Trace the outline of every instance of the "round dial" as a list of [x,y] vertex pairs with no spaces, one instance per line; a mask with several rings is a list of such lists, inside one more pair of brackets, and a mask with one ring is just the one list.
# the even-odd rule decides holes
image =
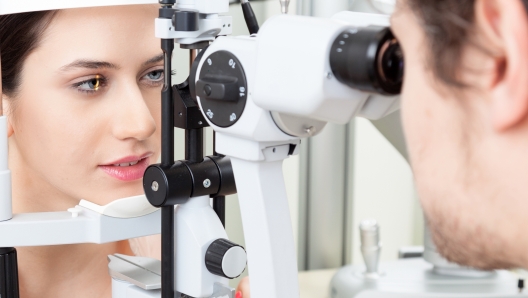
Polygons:
[[246,76],[243,68],[239,60],[231,53],[227,51],[217,51],[207,57],[203,58],[204,62],[198,79],[196,83],[196,94],[200,99],[201,104],[204,115],[214,124],[220,127],[229,127],[236,123],[240,118],[244,110],[246,104],[248,91]]
[[246,266],[247,260],[247,256],[244,248],[226,239],[218,239],[213,241],[207,250],[205,260],[206,268],[213,274],[231,279],[238,277],[242,274]]

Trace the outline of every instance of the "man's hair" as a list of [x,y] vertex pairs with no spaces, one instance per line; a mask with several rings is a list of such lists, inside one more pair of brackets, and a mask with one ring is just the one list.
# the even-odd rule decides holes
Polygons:
[[[474,41],[471,38],[473,23],[475,19],[475,0],[406,0],[410,7],[417,15],[422,23],[426,35],[429,48],[429,57],[428,61],[431,61],[431,67],[434,73],[440,80],[449,85],[460,87],[466,87],[465,83],[459,80],[457,73],[462,51],[465,45]],[[528,11],[528,0],[505,0],[508,1],[521,1]]]

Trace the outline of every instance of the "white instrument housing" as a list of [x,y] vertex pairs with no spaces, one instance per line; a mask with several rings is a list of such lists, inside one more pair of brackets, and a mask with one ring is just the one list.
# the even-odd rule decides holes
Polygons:
[[206,252],[210,244],[215,240],[220,238],[225,239],[229,239],[218,217],[210,205],[210,200],[209,196],[193,198],[186,203],[176,206],[174,217],[175,222],[174,237],[178,241],[175,241],[175,291],[183,293],[192,297],[210,297],[213,293],[215,283],[220,283],[228,286],[228,279],[210,273],[206,267],[205,262],[205,258]]
[[183,10],[193,10],[197,11],[202,14],[216,14],[225,13],[229,12],[229,1],[223,0],[178,0],[175,6],[175,8]]
[[[196,90],[197,98],[205,118],[217,134],[217,152],[231,158],[240,203],[248,256],[248,266],[252,276],[250,285],[253,298],[299,298],[297,275],[297,268],[293,235],[282,171],[282,161],[294,152],[301,139],[286,133],[280,129],[272,113],[281,113],[294,116],[294,122],[300,119],[301,125],[309,125],[319,120],[317,131],[311,132],[311,126],[303,126],[310,136],[317,134],[325,122],[346,123],[354,116],[359,115],[380,118],[398,108],[398,99],[376,96],[350,88],[333,77],[329,62],[331,45],[339,34],[345,30],[370,25],[388,25],[388,18],[383,16],[350,13],[337,15],[335,19],[323,19],[293,16],[278,16],[267,21],[256,36],[246,37],[218,37],[204,53],[198,65],[194,83],[204,89]],[[227,72],[234,72],[242,67],[245,77],[244,82],[230,78]],[[222,92],[211,95],[212,87],[216,90],[240,89],[240,99],[238,93],[227,96]],[[234,113],[233,103],[242,105],[244,99],[243,112]],[[231,123],[224,122],[229,114]],[[212,100],[215,108],[207,109],[204,104],[213,107]]]
[[191,11],[195,11],[199,13],[198,27],[198,31],[175,31],[171,19],[156,18],[155,27],[155,36],[164,39],[174,39],[177,44],[192,44],[205,41],[214,41],[217,36],[222,35],[228,35],[232,34],[232,16],[218,15],[229,11],[229,0],[178,0],[174,8],[180,10]]
[[[340,82],[333,76],[330,64],[330,52],[332,44],[338,35],[346,30],[373,25],[384,26],[389,26],[389,16],[350,12],[342,12],[330,19],[296,16],[281,15],[268,20],[260,29],[257,40],[256,65],[253,98],[255,104],[265,110],[328,122],[343,124],[349,122],[353,116],[362,116],[372,119],[378,119],[399,108],[399,102],[397,97],[376,96],[353,89]],[[371,102],[371,96],[375,102]]]
[[155,22],[155,36],[162,39],[175,39],[178,44],[191,44],[204,41],[212,41],[219,35],[230,35],[232,32],[232,16],[219,16],[215,14],[213,15],[200,15],[199,22],[199,30],[187,32],[179,31],[174,31],[172,20],[170,19],[157,18]]

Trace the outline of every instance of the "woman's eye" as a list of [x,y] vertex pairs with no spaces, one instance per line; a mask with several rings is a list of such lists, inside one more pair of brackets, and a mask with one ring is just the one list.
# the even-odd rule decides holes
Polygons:
[[158,71],[149,72],[151,73],[147,74],[148,78],[152,80],[160,80],[163,76],[163,70],[156,70]]
[[98,75],[88,80],[77,83],[75,86],[79,91],[84,92],[92,93],[97,91],[102,87],[103,87],[105,83],[105,79]]
[[148,84],[153,85],[158,85],[163,82],[164,76],[164,71],[161,69],[157,70],[155,70],[148,73],[143,77],[143,79],[148,81]]

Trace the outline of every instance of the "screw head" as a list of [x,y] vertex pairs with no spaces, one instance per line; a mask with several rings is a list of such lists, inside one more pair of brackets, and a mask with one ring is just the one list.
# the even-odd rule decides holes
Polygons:
[[159,185],[157,181],[153,181],[151,187],[151,189],[155,192],[157,192],[159,188]]
[[211,185],[211,181],[209,179],[205,179],[203,182],[203,186],[206,188],[209,188]]

